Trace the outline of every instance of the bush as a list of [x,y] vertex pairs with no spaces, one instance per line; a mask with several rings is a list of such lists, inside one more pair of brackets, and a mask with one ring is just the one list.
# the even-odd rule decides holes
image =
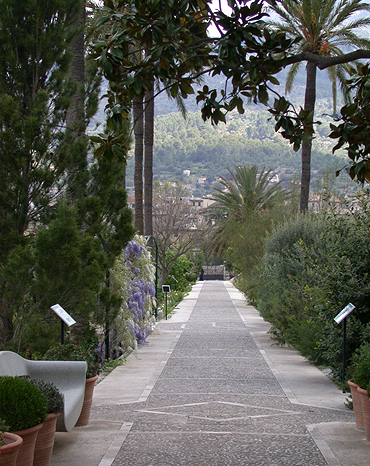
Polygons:
[[355,384],[359,385],[361,388],[367,390],[368,387],[370,382],[370,355],[369,355],[359,362],[354,372],[353,379]]
[[95,376],[98,372],[99,368],[96,356],[92,352],[87,350],[80,346],[72,343],[67,343],[69,344],[59,345],[49,349],[44,356],[44,360],[59,361],[86,361],[88,366],[87,369],[86,378],[90,378]]
[[29,382],[36,387],[43,393],[47,400],[47,414],[53,413],[57,414],[62,412],[64,406],[64,402],[63,395],[59,391],[53,384],[40,379],[36,379],[28,378]]
[[5,444],[3,438],[3,433],[9,431],[9,427],[6,424],[1,418],[0,420],[0,447],[4,445]]
[[37,425],[41,423],[45,420],[47,412],[47,401],[45,395],[35,386],[30,383],[27,379],[19,377],[0,376],[0,418],[9,426],[9,430],[13,432],[26,429]]
[[[184,255],[177,258],[173,264],[171,269],[170,274],[165,280],[165,284],[170,285],[171,289],[172,290],[180,292],[185,290],[189,285],[190,281],[196,281],[199,275],[195,270],[194,263],[185,255]],[[171,250],[168,250],[167,255],[167,259],[171,258],[173,254]],[[192,272],[194,268],[194,272]]]
[[335,315],[349,303],[353,303],[357,307],[347,320],[347,355],[350,362],[356,350],[363,344],[370,341],[370,256],[369,251],[370,217],[369,196],[361,194],[352,204],[348,205],[345,214],[343,210],[332,212],[324,217],[325,229],[323,237],[327,245],[327,253],[324,261],[315,268],[323,298],[315,303],[316,318],[314,324],[320,334],[318,348],[325,361],[333,370],[335,375],[340,376],[342,372],[342,325],[337,325],[333,320]]
[[294,346],[306,356],[312,359],[317,359],[316,348],[317,335],[316,330],[311,324],[314,312],[312,305],[312,295],[320,293],[316,288],[319,282],[311,266],[313,260],[321,262],[325,252],[326,247],[320,236],[324,227],[322,221],[317,217],[307,215],[297,217],[294,222],[288,222],[278,228],[275,228],[265,241],[265,252],[253,282],[249,282],[247,289],[247,296],[252,298],[261,315],[272,324],[272,334],[279,343],[288,343]]

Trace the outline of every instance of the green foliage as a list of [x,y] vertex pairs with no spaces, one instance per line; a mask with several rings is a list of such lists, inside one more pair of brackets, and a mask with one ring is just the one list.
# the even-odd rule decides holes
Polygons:
[[335,377],[340,378],[342,369],[342,326],[335,323],[334,316],[350,302],[357,307],[347,320],[347,359],[352,362],[348,373],[350,377],[359,359],[355,350],[370,340],[369,282],[368,277],[370,266],[367,253],[370,228],[370,213],[368,203],[368,195],[363,195],[345,209],[333,210],[321,215],[298,217],[295,221],[276,228],[267,239],[265,252],[261,265],[256,269],[258,273],[255,279],[247,284],[247,294],[254,301],[262,316],[273,324],[273,335],[282,343],[287,342],[293,345],[311,360],[324,364],[331,368]]
[[326,229],[324,238],[327,245],[328,254],[325,260],[315,269],[320,281],[320,287],[323,292],[323,299],[317,303],[317,326],[320,330],[321,335],[319,345],[319,350],[337,374],[341,371],[342,328],[334,322],[334,316],[350,302],[356,306],[355,310],[347,320],[347,352],[349,360],[356,349],[364,343],[370,341],[370,311],[369,304],[370,284],[368,279],[370,267],[368,251],[368,238],[370,230],[370,212],[368,202],[368,193],[364,193],[356,198],[351,205],[347,205],[347,212],[336,211],[325,217],[325,223]]
[[263,317],[273,324],[273,335],[282,343],[287,342],[293,345],[306,356],[316,360],[315,351],[317,336],[314,329],[310,323],[312,319],[312,304],[310,299],[314,289],[318,284],[317,279],[306,259],[315,257],[318,261],[325,253],[325,242],[320,238],[324,227],[319,217],[307,215],[297,217],[295,221],[287,221],[282,225],[275,228],[267,238],[265,245],[265,252],[260,265],[257,269],[257,276],[249,285],[247,292],[254,300],[258,309]]
[[64,405],[64,400],[63,396],[59,391],[53,384],[40,379],[27,378],[31,384],[35,386],[43,393],[47,400],[47,414],[53,413],[57,414],[62,412]]
[[354,372],[360,362],[369,357],[370,353],[370,343],[364,343],[358,348],[354,351],[351,358],[351,362],[346,371],[347,379],[349,380],[353,379],[354,375]]
[[253,272],[253,268],[261,258],[263,251],[263,245],[262,240],[271,227],[273,222],[283,218],[286,210],[285,208],[288,192],[280,187],[280,183],[276,183],[270,186],[274,173],[270,170],[265,171],[264,169],[259,172],[257,166],[236,166],[234,171],[229,170],[231,181],[222,177],[220,182],[221,188],[214,188],[213,198],[216,202],[210,206],[207,210],[211,218],[211,234],[209,240],[213,254],[222,254],[226,261],[233,264],[235,271],[250,276]]
[[[9,431],[9,426],[7,426],[5,422],[1,419],[0,420],[0,447],[4,445],[5,443],[3,437],[3,433]],[[1,456],[1,451],[0,454]]]
[[355,383],[360,386],[360,388],[367,390],[368,386],[370,382],[370,353],[369,355],[360,361],[359,362],[354,372],[353,377],[354,383]]
[[351,69],[351,76],[347,83],[348,85],[348,94],[355,93],[354,99],[341,109],[341,117],[337,119],[342,122],[336,125],[330,124],[332,132],[329,137],[337,140],[337,145],[333,148],[333,152],[343,147],[346,151],[351,161],[349,165],[349,173],[352,179],[356,179],[362,183],[370,180],[370,152],[369,139],[370,115],[369,84],[369,65],[358,64],[356,69]]
[[44,356],[44,360],[55,361],[87,361],[87,369],[86,378],[94,377],[97,373],[99,368],[97,363],[97,359],[96,355],[79,345],[72,343],[68,343],[63,345],[58,345],[54,347],[49,349]]
[[[189,285],[189,283],[194,276],[192,273],[194,267],[194,263],[185,255],[178,257],[172,265],[170,274],[165,281],[165,285],[166,284],[170,285],[171,289],[178,291],[182,291],[186,289]],[[166,260],[171,260],[173,256],[173,251],[169,250],[166,255]],[[195,274],[195,280],[197,275]]]
[[[0,175],[0,295],[2,304],[0,314],[0,344],[1,348],[43,353],[58,341],[58,327],[56,317],[49,311],[51,304],[60,303],[78,321],[71,331],[76,337],[89,336],[94,332],[94,325],[103,323],[102,312],[109,303],[112,315],[119,308],[120,298],[109,290],[106,280],[108,270],[134,232],[131,213],[126,204],[126,194],[124,188],[125,168],[119,159],[100,159],[88,165],[87,154],[87,139],[82,132],[97,107],[96,94],[99,86],[100,76],[93,61],[88,64],[85,75],[85,119],[81,118],[70,128],[78,84],[70,78],[71,46],[81,29],[79,17],[84,2],[67,0],[37,1],[26,0],[20,4],[12,0],[0,4],[0,42],[3,52],[0,62],[0,161],[2,168]],[[129,123],[120,121],[119,130],[126,137],[129,131]],[[128,151],[127,144],[120,150]]]
[[33,385],[25,378],[18,377],[0,376],[0,418],[4,420],[12,432],[29,428],[39,424],[45,420],[47,412],[47,401],[45,396],[37,387]]
[[[170,316],[177,306],[191,290],[191,286],[189,284],[184,290],[178,291],[171,289],[170,293],[167,293],[167,317]],[[165,294],[159,291],[158,296],[158,310],[161,310],[163,314],[164,319],[166,315],[166,307]]]
[[[355,34],[358,29],[369,24],[369,18],[356,18],[357,12],[369,12],[368,4],[361,1],[337,4],[335,0],[313,2],[303,0],[303,10],[292,1],[268,2],[269,6],[286,21],[284,25],[270,20],[265,2],[259,0],[252,2],[236,1],[228,2],[233,14],[224,15],[222,4],[216,5],[209,0],[199,1],[173,1],[169,3],[147,2],[113,2],[107,0],[97,23],[97,27],[105,28],[106,35],[95,42],[91,56],[96,60],[110,82],[109,97],[109,108],[114,118],[125,117],[134,96],[142,97],[156,79],[172,96],[185,98],[193,94],[196,81],[201,75],[211,74],[216,78],[222,74],[229,84],[221,87],[205,85],[197,91],[196,101],[202,105],[202,118],[211,120],[212,124],[226,121],[226,114],[234,109],[243,115],[246,101],[268,105],[269,93],[277,94],[272,87],[280,84],[276,75],[291,64],[291,73],[293,77],[301,64],[307,60],[319,68],[328,68],[331,79],[335,82],[338,77],[343,84],[345,64],[353,58],[350,54],[343,59],[341,48],[349,45],[368,48],[369,40]],[[295,151],[300,147],[302,140],[307,141],[313,133],[312,110],[307,109],[290,112],[291,107],[284,97],[278,96],[272,111],[277,118],[277,129],[282,129],[285,137],[293,144]],[[138,63],[132,60],[130,47],[133,42],[146,51],[145,59]],[[207,37],[207,28],[212,23],[219,33]],[[336,63],[332,62],[334,56],[340,56]],[[167,34],[171,34],[171,42],[167,38]]]
[[67,310],[73,310],[75,320],[88,329],[88,321],[92,311],[96,310],[97,302],[96,298],[107,269],[107,257],[102,248],[99,239],[80,230],[79,225],[80,219],[77,210],[62,203],[58,208],[55,219],[49,223],[48,228],[40,228],[37,232],[35,241],[36,271],[37,280],[34,285],[35,294],[38,299],[45,301],[51,305],[57,303]]
[[[50,198],[55,199],[65,186],[68,178],[66,168],[76,154],[71,154],[71,148],[63,130],[66,110],[70,104],[72,88],[68,82],[69,65],[71,58],[69,46],[78,32],[74,22],[81,3],[68,0],[39,1],[36,7],[32,1],[17,2],[13,0],[0,4],[0,46],[3,51],[0,63],[1,75],[0,84],[0,161],[3,168],[0,176],[1,236],[4,241],[1,248],[2,259],[16,245],[24,241],[23,235],[29,224],[39,222],[46,216],[50,207]],[[65,177],[64,183],[60,183],[61,176]]]

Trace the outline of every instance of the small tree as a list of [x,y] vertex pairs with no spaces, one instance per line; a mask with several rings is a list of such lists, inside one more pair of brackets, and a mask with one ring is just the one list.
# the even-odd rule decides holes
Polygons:
[[[173,265],[177,258],[192,250],[200,241],[202,237],[202,232],[201,223],[202,217],[193,209],[187,199],[188,193],[181,183],[178,180],[172,183],[166,182],[163,184],[156,182],[153,194],[153,228],[154,236],[157,241],[160,271],[159,287],[161,288],[169,274]],[[166,255],[170,248],[171,252],[170,258]]]

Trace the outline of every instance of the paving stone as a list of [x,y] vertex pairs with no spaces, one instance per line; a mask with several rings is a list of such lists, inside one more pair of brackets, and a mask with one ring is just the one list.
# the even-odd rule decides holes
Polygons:
[[190,318],[186,323],[166,324],[162,327],[171,330],[181,330],[181,334],[167,362],[146,401],[115,406],[100,406],[93,409],[92,419],[106,419],[131,423],[132,426],[112,466],[167,466],[239,465],[272,466],[322,466],[327,464],[319,449],[308,432],[307,425],[330,421],[344,422],[352,420],[352,413],[348,412],[295,404],[290,402],[250,333],[254,328],[243,323],[225,288],[216,282],[205,282]]

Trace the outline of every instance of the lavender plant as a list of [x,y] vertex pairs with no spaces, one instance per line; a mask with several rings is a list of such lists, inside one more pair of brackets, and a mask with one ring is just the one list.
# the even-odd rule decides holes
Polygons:
[[120,346],[121,350],[130,347],[134,347],[135,343],[143,344],[148,336],[154,328],[155,322],[153,315],[155,300],[155,288],[154,284],[155,276],[155,268],[151,261],[151,254],[145,247],[145,238],[136,235],[134,239],[128,243],[121,255],[116,261],[115,265],[111,273],[111,285],[124,299],[114,326],[115,330],[114,347]]

